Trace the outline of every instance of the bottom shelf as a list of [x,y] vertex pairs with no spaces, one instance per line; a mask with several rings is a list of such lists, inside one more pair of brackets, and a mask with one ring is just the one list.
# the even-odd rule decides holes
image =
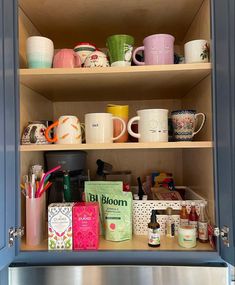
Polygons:
[[[177,237],[172,238],[163,236],[161,238],[161,246],[157,248],[152,248],[148,246],[147,241],[147,237],[145,236],[134,235],[132,240],[129,240],[121,242],[114,242],[108,241],[101,237],[100,238],[99,250],[108,250],[106,251],[114,250],[114,251],[118,250],[123,251],[123,250],[130,251],[165,251],[163,250],[170,251],[214,251],[214,250],[209,243],[203,243],[197,242],[197,246],[193,248],[187,249],[180,247],[178,243]],[[47,242],[46,238],[41,245],[35,246],[28,246],[25,242],[25,240],[22,241],[21,246],[21,251],[48,251]]]

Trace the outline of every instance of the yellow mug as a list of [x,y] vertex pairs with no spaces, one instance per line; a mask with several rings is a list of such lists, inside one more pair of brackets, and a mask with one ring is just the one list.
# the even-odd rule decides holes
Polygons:
[[[106,108],[106,111],[114,116],[117,116],[123,119],[127,126],[128,120],[129,110],[129,106],[127,105],[122,105],[108,104]],[[114,120],[113,125],[113,136],[116,137],[122,131],[123,127],[122,123],[118,120]],[[126,130],[124,134],[118,139],[114,142],[127,142],[128,140],[128,131]]]

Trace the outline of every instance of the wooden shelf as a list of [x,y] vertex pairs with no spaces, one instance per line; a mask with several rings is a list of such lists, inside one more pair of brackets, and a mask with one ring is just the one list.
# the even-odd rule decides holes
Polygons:
[[69,0],[69,6],[66,0],[45,0],[41,1],[23,0],[19,0],[19,6],[29,18],[34,25],[42,35],[51,38],[54,42],[56,48],[73,48],[77,42],[86,41],[94,43],[99,47],[104,47],[107,37],[114,34],[130,34],[134,36],[137,45],[141,45],[144,38],[149,35],[159,33],[170,33],[175,36],[177,42],[181,42],[184,36],[200,8],[204,0],[177,0],[177,4],[174,0],[150,0],[140,1],[132,0],[124,1],[106,0],[98,1],[76,0]]
[[211,63],[204,63],[202,64],[192,64],[145,66],[115,67],[93,68],[78,68],[70,69],[64,68],[52,69],[20,69],[20,82],[28,87],[41,94],[53,101],[94,101],[117,100],[133,100],[164,99],[173,99],[182,97],[192,88],[211,73]]
[[68,150],[107,150],[105,149],[114,150],[125,149],[129,150],[134,149],[175,149],[206,148],[212,148],[213,145],[211,141],[194,141],[190,142],[170,142],[148,143],[112,143],[106,144],[107,143],[94,144],[84,144],[70,145],[72,144],[66,145],[57,144],[39,145],[20,145],[20,152],[45,151],[49,151]]
[[[197,242],[197,246],[195,248],[187,249],[183,248],[178,245],[177,237],[171,238],[170,238],[163,236],[161,238],[161,246],[158,248],[152,248],[148,246],[147,241],[147,237],[145,236],[133,236],[133,238],[134,239],[121,242],[116,242],[106,241],[102,236],[100,239],[99,250],[117,250],[121,251],[126,250],[136,250],[145,251],[143,250],[152,251],[174,250],[179,251],[213,251],[209,243],[203,243]],[[34,247],[26,245],[25,241],[22,241],[21,246],[21,251],[46,251],[48,250],[47,239],[45,239],[42,244],[39,245]]]

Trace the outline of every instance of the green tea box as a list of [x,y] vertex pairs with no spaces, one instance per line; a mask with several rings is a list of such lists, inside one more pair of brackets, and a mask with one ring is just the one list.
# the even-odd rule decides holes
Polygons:
[[48,250],[72,250],[73,245],[72,234],[72,210],[74,203],[54,203],[49,205],[48,210]]

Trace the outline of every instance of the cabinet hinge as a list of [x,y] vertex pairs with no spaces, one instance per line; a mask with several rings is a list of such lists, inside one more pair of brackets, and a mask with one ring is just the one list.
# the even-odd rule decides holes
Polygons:
[[229,244],[229,227],[227,226],[223,226],[223,228],[221,230],[217,227],[214,228],[214,234],[217,238],[218,237],[220,236],[225,246],[227,247],[231,246]]
[[24,227],[15,228],[11,227],[8,232],[9,233],[9,237],[8,246],[11,247],[14,245],[14,241],[16,237],[17,237],[21,238],[24,234]]

